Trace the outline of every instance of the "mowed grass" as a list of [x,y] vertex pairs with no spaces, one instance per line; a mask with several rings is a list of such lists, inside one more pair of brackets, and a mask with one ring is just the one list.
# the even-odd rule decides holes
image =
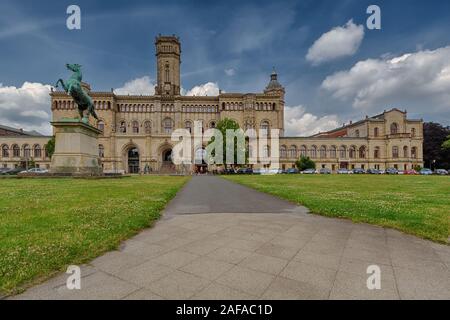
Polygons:
[[426,176],[383,176],[361,175],[277,175],[275,176],[223,176],[228,180],[240,183],[260,191],[272,194],[307,207],[314,213],[332,217],[348,218],[356,222],[364,222],[396,229],[438,242],[447,243],[449,236],[450,214],[450,177]]
[[66,268],[69,264],[81,264],[117,247],[121,241],[135,234],[141,229],[151,226],[167,203],[187,181],[187,177],[169,177],[148,176],[117,179],[90,180],[70,179],[0,179],[0,295],[18,293],[26,286],[30,285]]

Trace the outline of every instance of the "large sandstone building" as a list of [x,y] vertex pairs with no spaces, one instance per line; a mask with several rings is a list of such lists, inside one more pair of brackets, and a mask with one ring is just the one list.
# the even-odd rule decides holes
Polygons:
[[[91,92],[88,84],[84,86],[94,100],[96,111],[101,121],[93,124],[104,132],[99,139],[99,157],[105,172],[140,173],[147,167],[153,172],[195,171],[206,169],[204,164],[194,164],[187,168],[181,168],[172,164],[171,157],[173,145],[170,134],[177,128],[193,129],[194,121],[201,121],[204,128],[214,128],[220,119],[231,118],[238,122],[243,129],[269,130],[280,129],[279,151],[281,168],[290,168],[301,155],[309,156],[316,162],[318,168],[328,168],[335,171],[340,168],[374,168],[383,169],[394,166],[400,170],[410,169],[417,165],[423,165],[422,147],[423,141],[423,120],[409,120],[405,111],[393,109],[357,122],[348,124],[335,130],[309,137],[285,137],[284,132],[284,102],[285,90],[278,81],[277,74],[273,72],[265,89],[260,93],[221,93],[217,96],[184,96],[180,94],[181,44],[176,36],[160,36],[156,38],[157,82],[154,96],[132,95],[117,95],[113,92]],[[0,164],[10,167],[18,166],[21,161],[30,156],[38,166],[49,166],[50,162],[43,149],[49,138],[34,134],[24,135],[17,134],[0,136],[1,153]],[[53,91],[51,95],[51,107],[54,120],[77,116],[76,105],[64,92]],[[270,145],[264,147],[265,152],[270,155]],[[193,150],[192,154],[198,154],[200,150]]]

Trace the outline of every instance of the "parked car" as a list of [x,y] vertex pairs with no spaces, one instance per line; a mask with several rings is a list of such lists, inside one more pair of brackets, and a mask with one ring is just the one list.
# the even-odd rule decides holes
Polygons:
[[329,169],[327,168],[324,168],[320,169],[319,173],[322,174],[330,174],[333,172]]
[[390,175],[394,174],[394,175],[398,174],[399,170],[398,172],[398,169],[393,168],[390,168],[386,169],[386,174],[390,174]]
[[405,170],[404,173],[406,175],[416,175],[418,174],[416,170],[412,169],[408,170]]
[[356,168],[352,170],[353,174],[365,174],[365,170],[361,168]]
[[405,171],[401,170],[399,170],[397,174],[400,175],[404,175],[405,173]]
[[386,171],[382,169],[378,170],[380,175],[381,173],[382,175],[386,174]]
[[420,170],[420,175],[433,175],[433,171],[432,170],[427,168],[424,168]]
[[16,175],[24,170],[23,168],[13,168],[15,169],[10,169],[0,172],[0,175]]
[[269,169],[267,173],[265,174],[282,174],[283,172],[283,170],[281,169]]
[[318,172],[314,169],[307,169],[301,172],[303,174],[315,174]]
[[365,172],[368,174],[380,174],[380,171],[376,169],[369,169]]
[[440,175],[448,175],[449,173],[447,170],[443,169],[437,169],[436,171],[435,169],[435,174]]
[[254,171],[250,168],[241,168],[237,170],[237,174],[252,174],[253,172]]
[[223,173],[224,174],[234,174],[236,173],[234,169],[230,168],[228,168],[224,170]]
[[300,171],[296,168],[290,168],[286,170],[285,173],[288,174],[298,174],[299,172]]
[[44,174],[50,172],[46,169],[38,168],[33,168],[31,169],[22,171],[19,173],[29,173],[40,174]]
[[341,168],[337,170],[337,173],[340,174],[349,174],[352,172],[345,168]]

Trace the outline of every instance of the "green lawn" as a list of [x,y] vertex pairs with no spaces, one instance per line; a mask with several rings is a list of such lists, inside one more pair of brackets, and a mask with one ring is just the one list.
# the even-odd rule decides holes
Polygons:
[[135,234],[141,229],[151,226],[167,203],[189,179],[184,177],[166,177],[148,176],[117,179],[89,180],[73,179],[0,179],[0,294],[18,293],[23,287],[39,281],[59,271],[64,270],[70,264],[81,264],[117,247],[121,241]]
[[450,218],[450,177],[403,176],[339,175],[278,175],[276,176],[224,176],[226,179],[237,182],[264,192],[269,193],[305,206],[315,213],[327,216],[348,218],[356,222],[365,222],[382,226],[390,227],[425,238],[444,243],[448,242]]

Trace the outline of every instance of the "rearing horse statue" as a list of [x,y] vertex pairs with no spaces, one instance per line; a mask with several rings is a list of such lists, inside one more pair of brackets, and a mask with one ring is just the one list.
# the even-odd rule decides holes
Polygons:
[[[59,83],[61,84],[67,94],[69,94],[74,100],[78,107],[78,110],[81,120],[88,122],[89,115],[91,115],[98,120],[97,114],[96,114],[92,99],[83,89],[81,85],[82,77],[81,69],[81,65],[77,64],[66,64],[67,69],[75,73],[65,82],[61,79],[58,80],[55,87],[58,87]],[[85,110],[88,110],[87,118],[85,118],[84,113]]]

